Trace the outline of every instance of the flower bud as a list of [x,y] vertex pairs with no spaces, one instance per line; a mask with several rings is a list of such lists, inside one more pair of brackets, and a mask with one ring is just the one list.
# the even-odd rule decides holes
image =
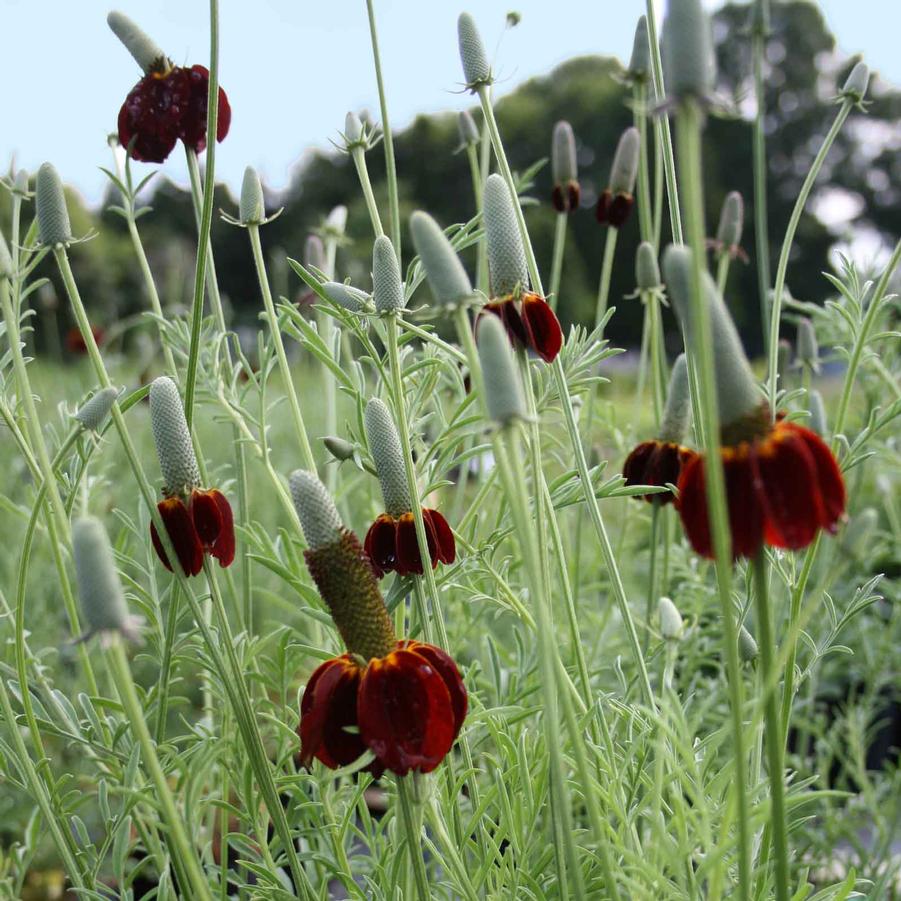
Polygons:
[[348,214],[347,206],[342,205],[338,205],[331,210],[326,218],[325,228],[339,236],[344,234],[346,226]]
[[656,251],[650,242],[642,242],[639,246],[636,253],[636,281],[640,291],[649,291],[660,287],[661,281]]
[[869,79],[869,70],[867,65],[861,61],[856,64],[849,74],[844,84],[840,93],[840,97],[855,103],[861,103],[866,95]]
[[777,347],[777,354],[778,372],[783,373],[787,372],[792,362],[793,349],[789,340],[784,338],[779,340]]
[[138,638],[136,618],[130,616],[109,539],[103,524],[94,517],[75,519],[72,528],[73,553],[75,564],[79,599],[88,630],[85,637],[95,633],[113,631],[118,632],[134,640]]
[[49,163],[43,163],[38,171],[36,181],[36,210],[38,222],[38,234],[40,243],[46,246],[66,245],[73,240],[62,182],[55,167]]
[[463,12],[458,19],[458,41],[459,49],[466,87],[474,91],[483,85],[488,85],[493,81],[490,66],[483,42],[473,18],[469,13]]
[[446,236],[434,219],[425,212],[417,211],[411,215],[410,228],[414,246],[420,257],[430,288],[437,303],[448,305],[455,304],[472,296],[472,286],[464,267]]
[[265,208],[263,191],[259,175],[253,167],[247,166],[243,178],[239,207],[239,220],[242,225],[260,225],[265,219]]
[[634,38],[632,52],[628,69],[629,76],[636,80],[644,80],[648,78],[651,72],[650,57],[650,49],[646,15],[641,15],[637,23]]
[[477,345],[485,389],[485,400],[490,418],[500,425],[504,426],[527,416],[523,391],[513,354],[505,329],[499,318],[493,315],[486,315],[479,318],[477,332]]
[[337,436],[326,436],[322,440],[326,448],[335,459],[342,462],[353,458],[356,452],[356,446],[352,443],[344,439]]
[[[720,422],[723,428],[752,416],[756,418],[759,413],[762,397],[752,372],[733,321],[710,274],[705,269],[701,274],[701,301],[706,307],[710,322]],[[692,307],[693,262],[691,249],[685,246],[670,245],[664,254],[663,266],[670,297],[681,322],[687,344],[698,349],[697,325]]]
[[28,197],[29,174],[26,170],[21,169],[16,172],[13,183],[13,193],[23,197]]
[[149,391],[151,423],[153,435],[164,483],[164,492],[167,496],[188,494],[200,484],[200,474],[182,402],[175,384],[170,377],[160,376],[153,381]]
[[800,366],[808,368],[811,372],[816,373],[820,371],[818,347],[818,343],[814,326],[810,318],[804,317],[799,320],[797,328],[796,353],[796,361]]
[[496,173],[489,176],[486,182],[483,203],[483,215],[488,257],[490,290],[491,297],[500,297],[512,294],[519,289],[527,290],[530,286],[525,252],[510,192],[503,178]]
[[874,531],[877,527],[879,518],[877,510],[872,507],[867,507],[851,518],[844,530],[841,540],[842,549],[851,556],[856,557],[867,550]]
[[461,111],[458,115],[458,129],[461,145],[466,146],[474,145],[480,143],[480,133],[471,114],[467,111]]
[[663,596],[658,601],[658,613],[661,635],[665,641],[679,641],[682,637],[684,630],[684,624],[680,612],[670,598]]
[[8,246],[2,232],[0,232],[0,279],[12,279],[13,275],[13,267],[12,260]]
[[327,261],[324,246],[321,238],[315,234],[311,234],[306,237],[304,248],[304,263],[308,268],[313,267],[321,272],[325,273],[327,269]]
[[380,484],[386,512],[395,517],[410,511],[412,507],[399,434],[388,408],[384,402],[377,398],[372,398],[367,404],[365,410],[365,427],[368,443]]
[[826,437],[828,433],[827,418],[823,398],[820,392],[813,388],[809,393],[808,398],[810,417],[810,426],[812,430],[822,437]]
[[308,546],[313,550],[333,543],[338,540],[343,529],[343,525],[336,507],[326,488],[314,473],[296,469],[289,477],[289,485],[293,502]]
[[107,21],[110,28],[126,48],[144,72],[148,73],[155,69],[167,67],[168,60],[164,53],[156,43],[129,18],[121,12],[113,11],[108,14]]
[[721,248],[729,249],[740,245],[743,226],[744,212],[743,199],[741,193],[737,191],[732,191],[727,194],[722,207],[716,238],[717,243]]
[[352,147],[363,143],[363,123],[359,116],[355,113],[351,111],[346,114],[345,123],[344,136],[348,149]]
[[739,630],[738,639],[738,645],[739,655],[742,661],[746,663],[752,663],[757,657],[759,652],[757,642],[745,626],[741,625]]
[[666,89],[670,96],[680,99],[691,97],[702,99],[709,95],[714,85],[716,66],[710,20],[703,8],[701,0],[670,0],[663,28],[662,51]]
[[321,287],[328,298],[337,305],[353,313],[363,312],[370,307],[369,294],[348,284],[330,281],[324,283]]
[[108,387],[99,390],[77,411],[73,418],[81,424],[85,430],[97,431],[108,416],[114,403],[120,394],[119,390],[113,387]]
[[390,239],[384,234],[375,239],[373,250],[373,298],[376,309],[379,313],[394,313],[404,308],[404,289],[397,257]]
[[670,377],[667,393],[666,403],[662,414],[661,423],[658,436],[661,441],[682,444],[688,428],[690,412],[690,390],[687,361],[684,353],[676,357]]
[[633,193],[638,171],[640,146],[640,138],[638,130],[634,126],[626,129],[620,138],[616,149],[611,169],[609,184],[610,189],[613,194],[625,194],[629,195]]
[[562,120],[556,123],[553,133],[552,150],[552,176],[554,183],[563,185],[578,178],[576,148],[574,133],[569,122]]

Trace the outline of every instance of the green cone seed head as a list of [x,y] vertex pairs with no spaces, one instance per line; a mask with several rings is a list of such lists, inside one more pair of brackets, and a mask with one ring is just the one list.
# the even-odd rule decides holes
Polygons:
[[343,235],[345,231],[348,215],[347,207],[343,205],[338,205],[331,210],[326,218],[325,226],[328,230],[333,232],[337,235]]
[[853,68],[849,74],[839,95],[856,103],[860,103],[865,98],[869,80],[869,70],[867,65],[862,62],[858,62]]
[[517,419],[526,419],[526,410],[523,389],[516,366],[511,346],[504,327],[499,318],[491,313],[479,318],[477,332],[477,345],[485,389],[485,400],[490,418],[500,425],[507,425]]
[[650,49],[646,15],[641,15],[638,21],[635,32],[632,52],[628,69],[628,74],[634,79],[646,79],[649,75],[651,70],[650,61]]
[[29,173],[25,169],[21,169],[16,172],[13,185],[14,192],[24,197],[28,196]]
[[739,655],[742,661],[746,663],[751,663],[757,658],[759,651],[757,643],[755,639],[743,624],[740,628],[738,638],[738,645]]
[[357,313],[365,311],[370,305],[369,295],[365,292],[350,285],[342,283],[329,281],[323,284],[322,288],[329,299],[337,305],[351,312]]
[[153,381],[149,392],[151,421],[153,435],[164,483],[165,495],[186,495],[200,484],[200,474],[190,434],[185,417],[183,405],[175,383],[169,377],[161,376]]
[[490,291],[491,297],[500,297],[508,295],[520,288],[527,291],[529,284],[526,257],[511,195],[503,178],[496,173],[489,176],[485,184],[483,214],[488,256]]
[[455,304],[471,296],[473,292],[471,283],[463,265],[443,231],[434,219],[425,212],[417,211],[411,215],[410,228],[414,246],[422,262],[432,294],[438,304],[449,305]]
[[136,625],[129,613],[108,535],[102,523],[94,517],[75,519],[72,528],[73,548],[79,598],[89,634],[105,631],[117,631],[130,636]]
[[365,411],[365,428],[368,442],[378,476],[386,512],[396,517],[411,510],[411,503],[400,438],[390,411],[384,402],[377,398],[372,398],[367,404]]
[[578,179],[576,145],[573,130],[569,122],[562,120],[556,123],[553,133],[552,150],[552,176],[554,184],[564,185]]
[[342,462],[353,458],[356,450],[355,444],[337,436],[326,436],[322,440],[326,448],[335,459]]
[[663,441],[678,444],[682,443],[687,432],[691,408],[690,403],[690,393],[687,360],[684,353],[678,356],[674,363],[669,382],[665,407],[663,411],[658,438]]
[[344,527],[336,507],[327,489],[315,474],[302,470],[296,470],[289,476],[289,485],[292,498],[307,543],[311,550],[332,544],[338,540]]
[[244,225],[260,225],[265,219],[265,206],[262,185],[258,174],[253,167],[247,166],[243,178],[239,207],[239,221]]
[[304,262],[307,267],[313,267],[321,272],[326,272],[327,266],[327,261],[323,242],[319,235],[311,234],[306,237],[304,248]]
[[158,45],[129,18],[122,13],[114,10],[108,14],[107,21],[110,28],[123,44],[144,72],[148,74],[151,70],[167,67],[168,61],[164,53]]
[[661,286],[661,280],[656,251],[650,242],[642,242],[639,246],[636,253],[636,282],[639,289],[643,291],[649,291]]
[[809,318],[804,317],[799,320],[797,330],[796,359],[799,364],[808,368],[813,372],[820,372],[819,360],[818,343],[814,326]]
[[867,507],[851,518],[842,535],[841,544],[844,551],[852,556],[858,556],[868,550],[871,538],[878,525],[878,511],[872,507]]
[[640,138],[638,130],[634,127],[629,127],[621,136],[618,143],[611,168],[609,187],[613,194],[633,194],[638,171],[640,144]]
[[466,86],[472,89],[492,82],[491,70],[486,51],[484,45],[473,18],[469,13],[463,12],[458,19],[458,40],[459,50]]
[[716,66],[710,20],[703,8],[701,0],[669,0],[667,12],[663,28],[662,51],[666,89],[671,96],[681,99],[687,97],[705,98],[713,89],[716,72]]
[[463,111],[458,114],[458,130],[461,143],[464,147],[480,143],[480,133],[471,114],[467,111]]
[[113,387],[109,387],[98,390],[73,416],[86,430],[97,431],[106,419],[114,403],[120,394],[119,390]]
[[56,168],[51,163],[43,163],[38,171],[35,190],[39,240],[42,245],[52,247],[61,244],[66,245],[72,241],[71,227],[62,182]]
[[399,264],[391,240],[384,234],[375,239],[373,250],[373,298],[377,312],[383,313],[396,312],[404,308],[404,291]]
[[346,114],[345,122],[344,135],[348,147],[362,142],[363,136],[363,125],[359,116],[355,113],[351,111]]
[[658,601],[658,614],[661,634],[665,641],[679,641],[682,637],[684,630],[684,624],[680,612],[670,598],[663,596]]
[[0,278],[12,279],[13,275],[13,269],[12,260],[7,243],[1,231],[0,233]]
[[[723,428],[759,413],[762,397],[752,372],[733,321],[709,273],[702,271],[702,300],[710,318],[720,422]],[[692,278],[692,252],[688,247],[671,245],[664,254],[663,267],[669,294],[682,325],[687,344],[697,348],[696,327],[691,308]]]
[[828,433],[828,429],[825,405],[821,393],[815,389],[811,389],[808,400],[810,416],[810,428],[821,437],[826,437]]
[[733,191],[727,194],[722,207],[716,238],[718,244],[725,248],[737,247],[740,243],[743,228],[744,212],[743,198],[740,192]]

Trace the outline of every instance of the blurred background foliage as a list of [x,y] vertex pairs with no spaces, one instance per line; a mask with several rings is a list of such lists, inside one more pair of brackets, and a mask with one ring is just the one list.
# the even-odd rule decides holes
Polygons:
[[[593,215],[594,200],[606,184],[617,137],[632,123],[631,89],[623,83],[623,64],[607,56],[572,58],[544,77],[531,79],[497,101],[497,115],[513,169],[523,171],[549,154],[552,127],[559,118],[569,119],[577,136],[583,208],[571,217],[558,310],[564,323],[591,321],[604,236]],[[830,291],[821,273],[828,265],[830,249],[853,234],[871,253],[901,233],[900,92],[875,77],[871,80],[868,113],[853,112],[829,155],[810,206],[840,208],[850,214],[830,225],[808,211],[801,221],[789,271],[789,287],[796,298],[821,302]],[[835,94],[856,59],[842,58],[817,6],[805,0],[773,4],[766,79],[769,227],[773,265],[799,187],[833,118]],[[719,67],[718,91],[730,112],[710,115],[705,137],[705,186],[709,232],[714,232],[725,193],[737,189],[745,197],[747,213],[743,244],[751,262],[733,264],[727,296],[750,352],[759,353],[761,341],[754,259],[751,130],[754,107],[750,60],[749,5],[727,4],[714,15]],[[338,275],[368,289],[372,231],[350,157],[337,150],[306,155],[286,192],[268,197],[270,210],[284,205],[284,214],[262,232],[275,288],[280,295],[298,296],[302,287],[284,263],[287,256],[302,257],[304,239],[336,204],[349,207],[348,242],[339,254]],[[465,221],[473,215],[473,197],[467,155],[458,151],[456,114],[422,115],[395,137],[403,222],[415,208],[426,208],[444,225]],[[92,213],[70,197],[76,235],[95,227],[100,234],[72,254],[76,275],[95,323],[105,329],[147,308],[124,222],[105,208],[120,201],[112,185],[100,212]],[[169,181],[162,171],[139,198],[153,210],[140,220],[141,231],[167,310],[189,303],[196,232],[190,195]],[[234,325],[252,324],[261,306],[246,235],[216,218],[212,234],[220,284],[231,305]],[[621,233],[610,295],[618,310],[607,332],[615,344],[634,347],[640,341],[641,305],[623,297],[634,290],[633,260],[638,238],[637,215],[633,215]],[[554,224],[549,165],[536,176],[527,218],[540,265],[549,271]],[[35,338],[37,351],[54,348],[69,324],[67,310],[53,311],[54,291],[41,292]],[[383,154],[379,145],[366,158],[381,207],[387,209]],[[237,200],[220,185],[214,207],[234,213]],[[674,351],[680,342],[670,313],[666,322]],[[8,222],[8,196],[0,194],[0,222]],[[404,263],[410,260],[410,237],[405,234]],[[148,171],[137,163],[136,180]],[[335,111],[339,127],[345,111]]]

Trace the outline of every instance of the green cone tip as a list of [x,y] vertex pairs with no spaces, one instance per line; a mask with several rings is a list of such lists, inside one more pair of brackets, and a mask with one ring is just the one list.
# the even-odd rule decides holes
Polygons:
[[483,42],[473,18],[469,13],[464,12],[459,15],[458,22],[458,45],[466,86],[471,89],[475,89],[482,85],[486,85],[492,83],[491,69]]
[[716,73],[716,64],[710,19],[704,10],[701,0],[670,0],[664,22],[661,46],[664,68],[664,76],[667,92],[673,97],[680,99],[690,97],[705,99],[713,89]]
[[744,219],[744,205],[741,193],[733,190],[726,195],[721,211],[716,238],[718,244],[727,249],[740,245]]
[[552,159],[552,178],[555,185],[563,185],[578,179],[576,146],[574,132],[569,122],[562,120],[556,123],[553,132],[551,161]]
[[681,614],[671,599],[665,596],[661,596],[658,603],[658,613],[661,635],[665,641],[679,641],[682,637],[684,630],[684,624]]
[[755,639],[744,625],[739,628],[738,644],[739,656],[744,663],[751,663],[757,658],[759,651],[757,643]]
[[399,264],[391,240],[384,234],[375,239],[373,250],[373,299],[377,311],[381,313],[397,312],[404,308],[404,291]]
[[326,229],[339,236],[344,234],[348,216],[347,206],[339,205],[331,209],[326,219],[325,225]]
[[488,256],[490,293],[491,297],[501,297],[510,294],[520,288],[528,291],[529,281],[526,257],[510,191],[502,177],[495,173],[486,180],[483,203],[483,216]]
[[840,95],[856,103],[860,103],[865,98],[869,80],[869,69],[867,65],[861,61],[856,64],[849,74],[841,90]]
[[629,127],[621,136],[617,145],[611,169],[609,185],[612,194],[633,194],[638,171],[640,147],[640,137],[637,128]]
[[828,429],[826,413],[824,401],[821,393],[817,389],[812,389],[809,393],[808,401],[810,416],[810,428],[821,437],[825,438],[828,434]]
[[628,69],[629,75],[637,79],[647,78],[651,71],[650,60],[650,49],[646,15],[641,15],[637,23],[633,43],[633,47]]
[[200,484],[200,474],[182,402],[177,387],[171,378],[162,375],[152,382],[149,394],[152,431],[164,483],[164,493],[168,495],[186,495]]
[[71,227],[62,182],[56,168],[46,161],[38,170],[35,190],[39,240],[42,245],[52,247],[62,244],[66,245],[72,241]]
[[120,393],[119,389],[112,387],[108,387],[99,390],[77,411],[73,418],[81,424],[86,430],[97,431],[106,419]]
[[639,246],[636,253],[635,275],[638,288],[643,291],[649,291],[661,286],[661,280],[656,251],[650,242],[642,242]]
[[411,510],[411,503],[402,450],[399,434],[387,405],[378,398],[373,398],[366,404],[364,422],[368,443],[380,484],[386,512],[396,517]]
[[[762,396],[755,380],[735,326],[709,273],[702,271],[702,300],[710,320],[720,423],[724,427],[758,412],[762,401]],[[683,245],[670,245],[663,256],[663,270],[669,294],[685,334],[686,344],[697,349],[696,325],[691,302],[693,274],[692,250]]]
[[335,459],[342,462],[353,458],[355,453],[356,449],[354,444],[344,439],[337,436],[327,436],[321,439],[326,448]]
[[471,296],[473,292],[471,283],[463,265],[446,236],[436,221],[425,212],[415,211],[410,218],[410,229],[414,246],[421,260],[430,287],[436,302],[442,305],[453,305]]
[[117,631],[131,638],[137,638],[135,619],[129,615],[124,593],[107,533],[102,523],[94,517],[85,517],[74,520],[72,528],[73,550],[79,599],[89,635],[98,632]]
[[345,119],[344,136],[348,146],[362,142],[363,136],[363,126],[362,121],[358,115],[354,112],[350,111],[346,115]]
[[816,373],[820,371],[818,341],[813,323],[808,317],[804,317],[799,320],[797,328],[796,359],[799,364],[806,367]]
[[311,234],[306,237],[304,248],[304,263],[308,268],[313,267],[321,272],[325,273],[328,268],[324,245],[322,239],[317,234]]
[[370,301],[367,293],[350,285],[337,282],[330,281],[323,284],[322,288],[327,297],[335,304],[351,312],[357,313],[365,311],[369,307]]
[[458,115],[458,130],[461,143],[464,146],[474,145],[480,143],[480,132],[471,114],[467,111],[461,111]]
[[249,165],[245,170],[243,178],[239,206],[239,221],[244,225],[260,225],[265,219],[265,207],[263,190],[260,178],[256,170]]
[[516,366],[512,349],[505,329],[499,318],[492,314],[485,314],[477,322],[477,345],[485,389],[485,399],[490,419],[501,425],[507,425],[517,419],[526,419],[526,410],[523,389]]
[[113,11],[107,15],[108,25],[126,48],[144,72],[148,73],[168,61],[161,48],[141,29],[129,18],[121,12]]
[[688,428],[691,409],[688,367],[686,357],[684,353],[678,356],[675,360],[669,381],[665,406],[663,411],[659,433],[659,440],[680,444],[684,441]]
[[306,541],[310,549],[315,549],[333,544],[338,541],[343,530],[343,525],[336,507],[327,489],[315,474],[302,470],[296,470],[289,476],[289,485],[292,498]]

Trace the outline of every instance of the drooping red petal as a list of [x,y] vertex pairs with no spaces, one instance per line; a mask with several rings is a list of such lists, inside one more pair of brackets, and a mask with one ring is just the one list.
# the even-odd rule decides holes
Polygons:
[[398,647],[403,647],[415,652],[426,659],[436,670],[444,681],[449,693],[454,714],[454,740],[458,735],[468,709],[468,695],[457,665],[451,657],[442,649],[429,644],[415,641],[406,640],[399,643]]
[[609,189],[605,189],[599,196],[596,208],[596,219],[599,224],[607,224],[609,221],[609,214],[612,201],[612,195]]
[[[158,503],[158,510],[181,565],[186,575],[191,576],[198,574],[202,568],[203,558],[203,548],[189,511],[179,497],[169,497]],[[151,538],[157,554],[164,566],[171,571],[172,567],[164,550],[155,526],[151,522]]]
[[205,550],[209,549],[219,536],[223,524],[220,509],[212,492],[198,489],[194,489],[189,500],[189,506],[197,533]]
[[395,569],[399,575],[417,574],[423,575],[423,567],[416,532],[414,518],[412,512],[402,514],[398,519],[396,526],[396,543],[395,548],[396,560]]
[[211,489],[208,493],[212,495],[218,508],[221,519],[221,527],[218,535],[208,552],[219,561],[221,567],[228,567],[234,560],[236,547],[233,512],[227,498],[217,489]]
[[506,298],[489,303],[483,309],[498,316],[504,325],[511,342],[514,346],[528,347],[528,335],[517,307],[512,298]]
[[[209,83],[209,70],[201,65],[195,65],[186,70],[190,93],[189,99],[178,135],[188,147],[200,154],[206,147],[207,106]],[[229,131],[231,118],[231,108],[226,94],[220,86],[218,94],[217,141],[221,142]]]
[[386,513],[377,517],[368,530],[364,543],[364,548],[377,578],[382,578],[386,572],[393,570],[396,565],[397,525],[394,518]]
[[571,213],[576,211],[579,207],[581,194],[580,185],[578,181],[573,180],[568,183],[567,188],[568,192],[569,212]]
[[634,199],[633,195],[621,192],[616,194],[612,199],[607,212],[607,220],[610,226],[618,228],[622,226],[628,219],[634,205]]
[[555,210],[560,213],[567,212],[567,198],[561,184],[554,184],[552,191],[552,204]]
[[414,769],[424,773],[431,772],[443,760],[453,743],[455,732],[455,715],[447,685],[435,667],[423,655],[399,648],[385,657],[371,660],[361,679],[357,710],[359,727],[363,740],[385,767],[398,775],[405,775]]
[[789,431],[779,429],[765,439],[755,443],[750,454],[759,498],[765,514],[764,535],[766,542],[771,546],[797,550],[810,544],[825,517],[821,497],[816,481],[816,468],[812,456],[801,438]]
[[315,670],[305,688],[301,703],[301,717],[298,731],[301,741],[300,764],[308,767],[314,757],[332,769],[350,764],[366,751],[366,746],[358,732],[348,732],[347,727],[357,727],[357,702],[361,673],[360,667],[346,654],[326,661]]
[[422,513],[428,536],[433,568],[439,562],[446,564],[450,564],[454,562],[456,555],[455,539],[452,531],[446,520],[440,512],[433,509],[423,508]]
[[[624,463],[623,472],[627,486],[636,485],[650,485],[663,487],[668,484],[677,485],[683,463],[692,452],[674,443],[652,440],[640,443],[631,452]],[[635,496],[640,500],[652,503],[664,504],[671,503],[675,497],[670,493],[660,493]]]
[[521,316],[527,337],[526,344],[547,363],[552,362],[561,349],[563,342],[562,330],[556,315],[544,298],[534,293],[523,294]]
[[182,120],[189,103],[191,91],[187,70],[181,67],[174,67],[166,72],[152,72],[142,78],[130,91],[120,110],[118,118],[118,138],[121,145],[127,148],[134,137],[131,154],[135,160],[150,162],[163,162],[171,152],[180,134]]
[[819,525],[833,533],[845,511],[846,503],[846,490],[843,478],[837,462],[828,446],[813,430],[791,423],[781,423],[776,426],[776,431],[789,430],[798,436],[804,442],[814,461],[817,484],[822,500],[823,518]]

